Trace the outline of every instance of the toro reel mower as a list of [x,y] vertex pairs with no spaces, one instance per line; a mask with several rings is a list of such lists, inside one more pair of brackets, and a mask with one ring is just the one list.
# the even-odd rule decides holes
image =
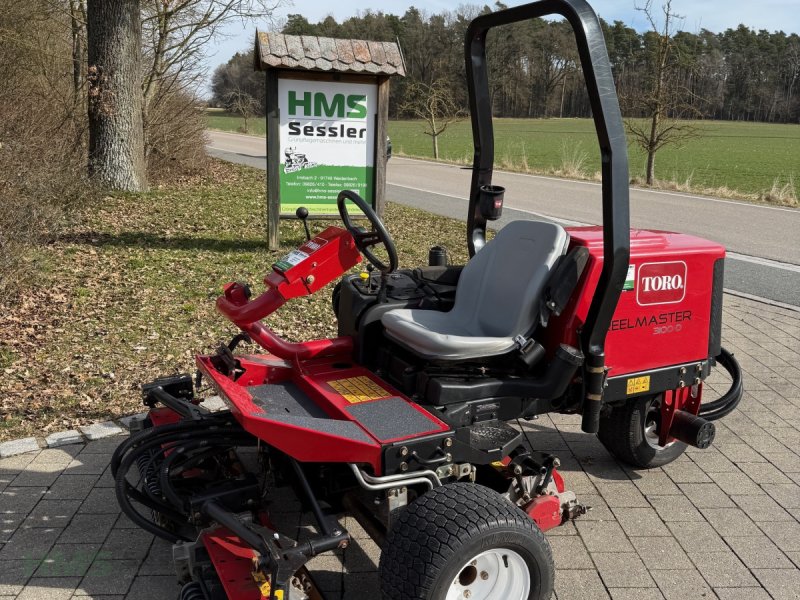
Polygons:
[[[581,415],[582,430],[596,435],[616,458],[641,469],[674,461],[690,445],[703,449],[713,442],[715,420],[733,411],[742,394],[740,368],[721,346],[724,247],[685,234],[629,229],[628,171],[624,131],[599,20],[584,0],[547,0],[477,17],[467,29],[465,54],[475,151],[468,211],[468,264],[436,264],[401,270],[392,237],[368,203],[351,191],[342,191],[337,198],[343,227],[329,227],[274,264],[265,278],[266,289],[256,297],[244,283],[227,283],[216,308],[242,331],[214,355],[197,356],[198,376],[214,387],[229,409],[210,413],[195,396],[196,382],[189,376],[164,377],[142,387],[149,415],[113,456],[112,467],[119,504],[134,523],[171,543],[184,600],[302,600],[322,597],[304,565],[315,555],[345,547],[352,541],[336,516],[352,515],[382,549],[379,568],[381,595],[387,599],[549,600],[553,591],[554,567],[545,532],[586,511],[559,473],[558,457],[535,450],[536,432],[526,437],[512,424],[550,412]],[[574,30],[602,156],[603,227],[569,227],[541,221],[513,221],[486,242],[486,224],[502,215],[503,189],[492,184],[494,147],[485,44],[490,28],[553,13],[564,15]],[[332,299],[340,336],[297,343],[285,341],[263,322],[289,300],[315,293],[338,279]],[[288,501],[313,513],[316,534],[296,540],[281,533],[272,521]],[[731,374],[732,388],[720,399],[702,404],[703,382],[717,363]],[[354,204],[369,220],[370,230],[354,225],[350,212]],[[347,275],[364,257],[371,269]],[[264,350],[241,352],[242,342]]]

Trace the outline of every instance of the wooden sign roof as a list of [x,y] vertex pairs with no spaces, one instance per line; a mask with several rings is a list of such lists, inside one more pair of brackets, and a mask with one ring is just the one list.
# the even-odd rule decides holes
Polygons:
[[309,36],[288,35],[270,32],[257,32],[255,48],[255,70],[280,69],[301,69],[325,72],[357,73],[381,75],[405,75],[405,67],[400,49],[397,43]]

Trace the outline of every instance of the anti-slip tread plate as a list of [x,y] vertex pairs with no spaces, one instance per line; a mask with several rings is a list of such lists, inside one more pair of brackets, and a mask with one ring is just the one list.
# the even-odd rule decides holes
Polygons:
[[270,384],[248,387],[247,391],[251,394],[253,403],[260,407],[265,413],[271,417],[278,415],[287,415],[322,418],[327,418],[326,413],[292,382],[284,382],[276,384]]
[[255,405],[262,409],[256,416],[322,433],[369,444],[376,443],[356,423],[345,420],[332,419],[302,391],[294,384],[290,382],[253,386],[247,388]]
[[348,412],[366,429],[377,439],[384,441],[424,434],[439,430],[439,425],[409,404],[406,400],[398,397],[392,397],[385,399],[355,404],[347,408]]

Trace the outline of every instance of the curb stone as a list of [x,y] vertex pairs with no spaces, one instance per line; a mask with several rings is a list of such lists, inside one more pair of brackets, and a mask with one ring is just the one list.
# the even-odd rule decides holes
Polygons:
[[[0,458],[6,458],[31,452],[37,452],[44,449],[89,442],[125,433],[146,417],[146,413],[137,413],[120,418],[116,421],[107,421],[78,427],[77,430],[71,430],[52,433],[44,438],[29,437],[0,442]],[[203,400],[202,405],[213,413],[226,408],[224,401],[218,396],[213,396]]]
[[0,458],[6,458],[34,451],[38,451],[40,448],[36,438],[32,437],[29,437],[0,443]]
[[84,442],[84,438],[78,430],[70,430],[66,431],[58,432],[48,435],[45,439],[46,448],[55,448],[68,445],[76,444]]
[[82,426],[78,428],[88,441],[93,441],[123,433],[123,429],[112,421],[107,421],[86,426]]

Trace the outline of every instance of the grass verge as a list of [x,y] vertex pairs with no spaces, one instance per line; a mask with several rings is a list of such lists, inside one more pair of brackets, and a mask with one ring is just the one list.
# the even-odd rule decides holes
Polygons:
[[[249,281],[257,294],[271,263],[305,240],[299,222],[282,221],[282,248],[276,252],[266,250],[263,172],[214,161],[207,177],[190,185],[166,186],[142,195],[110,195],[33,258],[43,267],[43,278],[12,301],[0,302],[0,440],[39,435],[142,410],[138,385],[160,375],[194,370],[193,354],[212,351],[235,333],[235,328],[214,311],[214,302],[224,283],[232,280]],[[402,264],[409,266],[426,263],[428,247],[441,242],[450,249],[453,260],[466,261],[465,224],[389,203],[385,220],[395,239]],[[335,321],[331,311],[329,289],[292,302],[267,321],[276,331],[294,341],[335,335]],[[322,230],[329,223],[310,221],[313,231]]]
[[[679,147],[665,147],[656,157],[656,188],[790,206],[799,205],[794,181],[800,173],[797,161],[800,151],[800,125],[706,121],[694,122],[701,135]],[[577,179],[599,180],[600,163],[593,123],[588,119],[499,119],[494,119],[495,139],[495,164],[499,169]],[[432,159],[431,142],[419,121],[389,121],[389,132],[396,155]],[[446,163],[472,164],[472,136],[469,121],[461,121],[450,126],[440,139],[440,159]],[[631,183],[642,186],[646,156],[637,146],[628,147]],[[217,112],[208,114],[209,128],[238,132],[243,121],[238,116]],[[265,120],[257,117],[248,124],[251,134],[264,135]]]

